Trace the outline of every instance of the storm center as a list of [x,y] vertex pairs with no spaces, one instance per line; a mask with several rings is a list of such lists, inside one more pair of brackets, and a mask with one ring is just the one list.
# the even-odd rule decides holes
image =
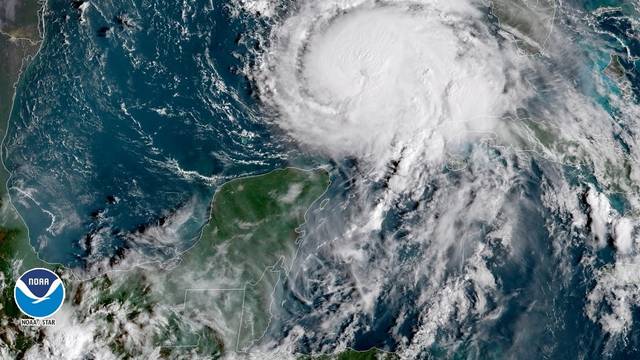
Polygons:
[[[292,23],[291,27],[300,28],[301,38],[284,37],[283,53],[277,53],[275,59],[276,71],[272,74],[276,90],[273,101],[282,114],[281,126],[291,131],[293,136],[305,143],[316,145],[317,139],[323,139],[321,146],[338,155],[375,156],[387,151],[390,145],[413,141],[417,138],[436,137],[441,141],[466,132],[492,130],[501,111],[501,94],[505,84],[504,65],[499,48],[494,39],[471,25],[458,14],[422,6],[369,4],[354,8],[330,17],[307,22]],[[295,64],[286,60],[289,54],[298,52],[298,60]]]

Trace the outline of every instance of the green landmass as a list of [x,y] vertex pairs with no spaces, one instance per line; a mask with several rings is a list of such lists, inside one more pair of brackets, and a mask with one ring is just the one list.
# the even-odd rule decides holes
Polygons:
[[[98,330],[96,336],[104,339],[112,352],[123,357],[142,356],[145,349],[157,347],[163,359],[199,356],[216,358],[229,351],[241,351],[247,348],[266,331],[270,320],[272,307],[271,298],[285,275],[296,252],[306,212],[322,195],[329,185],[329,175],[323,170],[310,171],[288,168],[258,176],[239,179],[225,184],[217,191],[212,202],[210,220],[204,228],[200,241],[183,255],[178,264],[170,268],[137,268],[130,271],[109,273],[90,280],[74,280],[69,271],[58,267],[67,287],[67,298],[63,307],[70,307],[77,322],[91,321]],[[38,333],[18,326],[18,320],[21,316],[13,301],[12,284],[7,283],[3,289],[3,323],[6,327],[0,334],[0,338],[12,355],[20,356],[36,342]],[[5,276],[10,275],[17,260],[21,260],[24,268],[42,266],[22,234],[14,231],[0,234],[0,265]],[[131,343],[128,334],[135,327],[150,334],[147,344]],[[220,324],[217,328],[210,327],[210,323]]]
[[[305,214],[310,207],[325,191],[329,183],[329,177],[325,170],[308,171],[288,168],[264,175],[236,180],[223,185],[216,194],[212,206],[210,222],[204,227],[201,241],[185,255],[182,262],[165,281],[166,289],[181,299],[185,299],[184,284],[199,284],[186,295],[186,310],[202,308],[217,308],[225,323],[237,325],[222,337],[232,341],[237,350],[247,349],[266,331],[270,320],[271,302],[275,291],[290,267],[298,247],[296,242],[301,235],[299,228],[305,221]],[[229,290],[209,290],[205,289],[233,289]]]
[[[0,265],[2,292],[0,303],[0,351],[16,358],[22,357],[28,349],[42,342],[43,332],[19,326],[20,313],[13,299],[13,280],[27,268],[46,267],[56,270],[65,282],[67,296],[64,307],[70,307],[74,322],[96,324],[95,341],[103,341],[115,355],[125,358],[141,356],[143,349],[159,348],[161,358],[220,357],[226,352],[247,350],[268,328],[274,308],[273,300],[290,268],[298,247],[306,212],[324,193],[330,182],[327,171],[286,168],[262,175],[235,180],[221,186],[211,204],[211,218],[203,229],[201,240],[172,267],[138,268],[124,272],[107,273],[91,280],[76,280],[69,270],[40,261],[29,243],[27,230],[8,199],[6,188],[0,188]],[[6,131],[16,84],[20,86],[19,77],[36,53],[41,41],[38,27],[40,3],[35,0],[25,0],[17,4],[13,18],[4,17],[6,3],[0,4],[0,120],[0,135]],[[348,350],[331,359],[392,359],[376,350],[360,352]],[[137,327],[140,331],[149,333],[147,343],[132,343],[129,338],[131,330]],[[0,181],[6,181],[8,174],[3,167],[0,171]],[[208,326],[212,322],[219,326]]]
[[[289,168],[262,175],[235,180],[221,186],[212,200],[210,220],[203,229],[201,240],[181,257],[179,264],[171,268],[141,269],[105,274],[88,281],[75,280],[69,270],[54,266],[65,282],[67,297],[64,307],[72,307],[74,320],[79,322],[90,321],[98,324],[96,336],[105,340],[112,353],[125,357],[141,356],[143,349],[160,347],[163,359],[202,356],[216,358],[229,351],[242,351],[249,348],[267,329],[271,321],[272,301],[294,258],[306,212],[328,187],[329,177],[325,170],[308,171]],[[2,201],[0,212],[0,269],[3,275],[0,317],[4,329],[0,331],[0,346],[13,356],[20,357],[31,347],[38,344],[39,331],[19,327],[20,314],[13,300],[13,281],[25,269],[35,267],[53,267],[40,261],[28,241],[27,231],[8,199],[5,188],[0,193]],[[6,130],[14,87],[23,66],[38,47],[37,30],[37,15],[31,23],[18,19],[0,35],[0,47],[11,50],[1,52],[5,58],[0,85],[0,132]],[[151,333],[149,344],[132,344],[127,333],[135,327]],[[221,325],[215,329],[204,323],[202,318]],[[150,324],[148,318],[162,318],[157,324]],[[2,169],[0,181],[6,181],[7,173]]]
[[[13,299],[13,286],[15,278],[26,269],[36,267],[50,267],[38,259],[28,241],[28,232],[8,198],[7,190],[4,185],[9,174],[4,167],[0,166],[0,199],[0,273],[1,277],[0,320],[0,350],[9,348],[16,357],[20,356],[37,341],[33,333],[22,331],[17,322],[21,315]],[[9,119],[14,93],[22,71],[26,68],[39,48],[41,40],[38,27],[41,4],[35,0],[25,0],[14,2],[8,1],[0,2],[0,136],[4,137]],[[16,6],[9,11],[8,6]]]
[[[161,356],[166,359],[195,357],[217,358],[228,352],[247,350],[267,329],[271,320],[272,300],[289,268],[297,249],[306,212],[325,192],[329,184],[329,175],[323,170],[311,171],[289,168],[258,176],[238,179],[222,185],[216,193],[212,202],[210,219],[204,228],[200,241],[183,255],[178,263],[172,267],[138,268],[124,272],[109,273],[88,281],[67,281],[68,304],[79,321],[90,318],[100,331],[100,337],[108,338],[108,345],[113,353],[124,357],[143,356],[142,349],[159,347]],[[132,345],[127,335],[133,327],[149,333],[149,343]]]
[[334,355],[324,355],[314,356],[306,355],[299,357],[299,360],[395,360],[400,358],[397,355],[376,349],[372,349],[365,351],[358,351],[349,349]]

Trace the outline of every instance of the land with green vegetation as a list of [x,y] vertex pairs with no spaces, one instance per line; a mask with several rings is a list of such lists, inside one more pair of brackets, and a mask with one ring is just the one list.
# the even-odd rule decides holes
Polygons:
[[[4,136],[9,119],[16,84],[22,71],[36,53],[41,41],[38,27],[41,4],[34,0],[23,0],[21,1],[4,1],[0,3],[0,136]],[[15,269],[46,266],[38,260],[27,240],[27,232],[8,199],[5,184],[8,175],[4,167],[0,167],[0,181],[3,185],[0,189],[0,270],[3,274],[2,289],[2,311],[0,311],[0,319],[18,316],[18,310],[13,300],[12,285],[12,279]]]
[[[272,297],[285,276],[296,253],[306,212],[322,196],[329,184],[329,175],[323,170],[310,171],[288,168],[257,176],[238,179],[222,185],[212,200],[210,220],[204,228],[200,241],[184,254],[174,267],[138,268],[124,272],[107,273],[90,280],[74,280],[67,271],[60,268],[67,290],[67,297],[64,307],[70,308],[74,321],[91,323],[114,353],[124,356],[142,356],[144,349],[160,347],[162,357],[198,356],[217,357],[226,352],[246,349],[265,332],[271,319]],[[6,281],[3,291],[3,323],[5,327],[0,339],[9,349],[12,355],[20,356],[37,341],[38,332],[19,327],[16,323],[21,316],[13,301],[12,286]],[[25,234],[6,232],[0,240],[0,264],[7,275],[11,273],[17,262],[22,261],[23,269],[42,265],[24,238]],[[145,338],[148,343],[131,342],[128,333],[136,327],[150,335]]]
[[[38,27],[41,4],[35,0],[22,0],[20,1],[4,1],[0,3],[0,136],[4,136],[9,120],[14,94],[21,74],[37,51],[41,40]],[[19,219],[14,209],[8,200],[6,187],[4,185],[8,175],[4,167],[0,166],[0,181],[3,185],[0,189],[0,267],[5,275],[11,261],[26,257],[27,264],[32,265],[38,262],[26,241],[26,229]]]
[[334,355],[307,356],[303,356],[298,359],[301,360],[396,360],[400,358],[397,355],[376,349],[372,349],[365,351],[358,351],[349,349]]
[[[167,358],[179,356],[195,356],[216,357],[226,352],[247,350],[268,329],[274,309],[273,297],[279,289],[297,252],[306,213],[322,196],[330,182],[328,173],[323,170],[304,170],[288,168],[257,176],[238,179],[222,185],[216,193],[212,202],[210,219],[203,229],[201,239],[170,267],[136,269],[123,273],[106,274],[92,281],[69,284],[76,313],[101,313],[100,318],[93,319],[102,328],[108,329],[113,339],[109,344],[113,352],[125,356],[138,356],[140,348],[131,347],[126,340],[126,334],[134,325],[153,333],[151,347],[161,347],[161,355]],[[148,320],[155,317],[162,319],[159,326],[149,326]],[[127,323],[115,321],[125,313]]]
[[[160,357],[167,358],[202,356],[216,358],[227,352],[247,350],[268,328],[276,305],[272,301],[279,291],[298,249],[306,213],[328,188],[329,177],[326,171],[286,168],[262,175],[234,180],[221,186],[214,196],[211,207],[211,218],[204,228],[200,241],[184,254],[174,267],[143,268],[105,274],[91,280],[77,280],[65,268],[41,262],[29,243],[27,230],[9,201],[5,186],[0,189],[0,281],[2,297],[0,301],[0,353],[17,358],[22,357],[28,349],[37,344],[44,333],[36,329],[20,327],[18,320],[22,317],[13,299],[13,285],[16,277],[26,269],[36,267],[52,268],[62,275],[68,293],[64,307],[74,323],[95,325],[95,341],[105,343],[113,353],[127,357],[143,355],[143,349],[160,347]],[[20,86],[20,75],[40,47],[39,18],[40,2],[33,0],[2,2],[0,8],[0,135],[6,131],[16,85]],[[348,350],[335,356],[313,357],[319,359],[392,359],[387,355],[376,350],[361,352]],[[143,342],[131,341],[131,330],[137,327],[148,334]],[[5,182],[8,175],[3,166],[0,170],[0,181]]]
[[287,272],[296,253],[300,236],[300,227],[305,221],[305,214],[315,201],[319,199],[329,185],[329,177],[325,170],[310,171],[288,168],[259,176],[240,179],[224,184],[216,194],[212,205],[210,222],[205,226],[200,242],[187,252],[180,263],[164,281],[165,291],[176,295],[175,301],[184,301],[185,312],[193,314],[208,308],[210,313],[197,315],[201,317],[211,317],[211,321],[221,320],[226,326],[226,331],[222,331],[221,336],[232,349],[245,350],[266,331],[271,319],[272,299]]
[[[0,322],[3,326],[0,330],[0,342],[11,349],[13,354],[18,355],[24,353],[36,340],[32,333],[26,333],[18,326],[18,319],[22,317],[13,299],[13,285],[17,276],[25,269],[36,267],[50,267],[38,259],[28,241],[28,232],[9,200],[5,184],[8,174],[4,167],[0,166],[0,203],[0,272],[1,277]],[[0,137],[4,137],[9,120],[14,94],[19,83],[21,73],[28,65],[39,48],[41,40],[39,29],[39,14],[42,4],[36,0],[0,1]]]
[[[42,4],[35,0],[17,0],[0,2],[0,136],[4,136],[9,120],[13,99],[21,72],[25,69],[39,48],[41,39],[39,31],[39,14]],[[35,255],[27,240],[27,231],[8,199],[7,190],[4,184],[8,175],[4,167],[0,166],[0,181],[3,185],[0,189],[0,270],[5,276],[5,281],[10,278],[12,268],[15,269],[16,265],[21,264],[25,267],[44,266]],[[5,311],[11,308],[11,304],[3,303]]]

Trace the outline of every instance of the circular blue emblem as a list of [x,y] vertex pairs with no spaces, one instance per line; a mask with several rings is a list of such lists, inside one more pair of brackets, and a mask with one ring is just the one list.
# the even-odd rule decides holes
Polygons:
[[14,290],[14,298],[18,307],[24,314],[37,319],[49,317],[58,311],[62,305],[65,297],[65,292],[64,285],[59,277],[53,272],[47,269],[41,268],[35,268],[29,270],[20,276],[15,285]]

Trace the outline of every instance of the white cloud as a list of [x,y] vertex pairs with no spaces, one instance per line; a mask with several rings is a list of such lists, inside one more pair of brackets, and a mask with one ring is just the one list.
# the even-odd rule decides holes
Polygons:
[[447,143],[496,130],[499,124],[498,118],[517,104],[517,99],[530,94],[508,78],[512,61],[526,62],[514,46],[500,45],[481,21],[481,14],[473,4],[461,0],[446,2],[421,1],[410,3],[395,1],[381,7],[370,1],[339,1],[305,2],[298,13],[287,20],[273,35],[274,45],[265,58],[261,73],[257,75],[264,101],[280,112],[275,122],[303,144],[337,157],[348,155],[383,163],[399,155],[403,148],[420,148],[419,157],[441,160]]

